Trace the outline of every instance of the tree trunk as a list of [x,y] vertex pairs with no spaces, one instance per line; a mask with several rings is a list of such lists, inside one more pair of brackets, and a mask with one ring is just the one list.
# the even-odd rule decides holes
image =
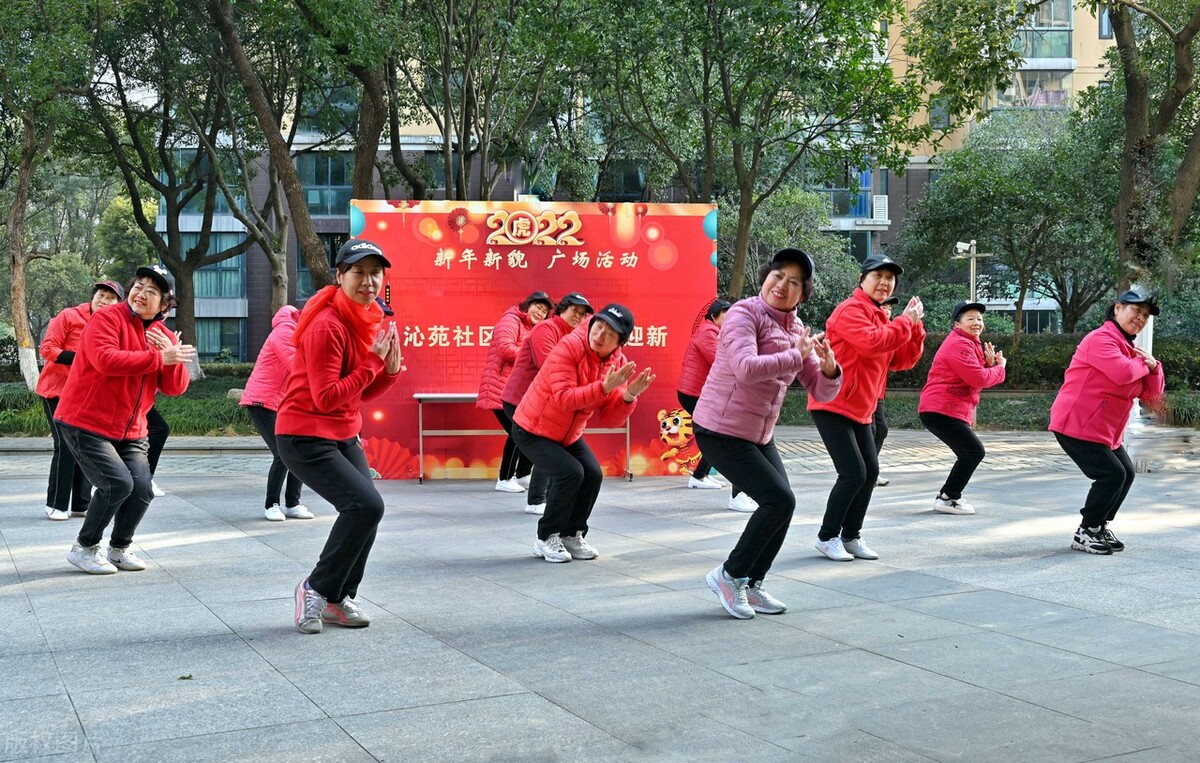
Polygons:
[[30,391],[35,391],[39,375],[34,337],[30,327],[27,304],[26,267],[33,257],[26,248],[24,237],[30,190],[34,174],[41,158],[47,149],[54,131],[53,122],[47,129],[46,135],[39,141],[33,117],[22,113],[21,157],[17,172],[17,181],[7,220],[6,233],[10,259],[11,273],[10,295],[13,330],[18,349],[18,361],[23,380]]
[[197,346],[194,275],[196,265],[187,258],[183,258],[178,267],[172,269],[176,277],[176,285],[175,292],[178,303],[175,312],[175,330],[182,332],[186,342]]
[[325,245],[316,232],[304,195],[304,190],[287,144],[281,133],[278,120],[273,113],[264,89],[246,55],[234,21],[230,0],[208,0],[213,21],[219,32],[245,91],[248,100],[267,142],[272,164],[278,172],[297,236],[299,246],[316,288],[332,284],[334,280],[330,268]]
[[1121,62],[1126,94],[1123,110],[1125,133],[1120,166],[1118,200],[1114,211],[1119,257],[1118,290],[1126,289],[1136,274],[1154,255],[1147,248],[1152,237],[1146,227],[1151,219],[1146,182],[1149,178],[1154,143],[1149,124],[1149,80],[1138,51],[1131,11],[1120,4],[1112,4],[1109,12]]
[[734,248],[734,260],[732,266],[730,285],[728,289],[727,298],[731,301],[741,298],[745,282],[745,270],[748,251],[750,230],[754,212],[753,203],[753,193],[751,188],[747,186],[740,188],[738,217]]

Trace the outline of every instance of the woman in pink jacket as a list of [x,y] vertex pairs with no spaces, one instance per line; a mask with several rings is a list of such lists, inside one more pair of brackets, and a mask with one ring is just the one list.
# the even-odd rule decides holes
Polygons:
[[1134,469],[1122,443],[1134,398],[1150,403],[1161,399],[1166,384],[1162,365],[1149,352],[1134,344],[1134,339],[1145,326],[1149,316],[1159,315],[1159,308],[1152,295],[1139,287],[1123,292],[1108,311],[1106,323],[1085,336],[1077,348],[1064,375],[1064,382],[1051,408],[1050,429],[1065,452],[1093,483],[1081,510],[1082,520],[1073,537],[1072,548],[1089,553],[1107,555],[1125,548],[1108,527],[1126,497],[1134,479]]
[[[677,397],[681,406],[689,415],[693,414],[701,392],[715,358],[721,326],[731,303],[722,299],[716,299],[709,307],[703,321],[692,336],[685,350],[677,387]],[[687,487],[691,489],[721,489],[725,484],[710,476],[711,466],[702,455],[688,481]],[[740,492],[735,486],[734,491],[735,498]]]
[[124,300],[124,288],[114,280],[94,283],[90,302],[64,309],[51,320],[40,347],[40,353],[46,362],[36,386],[36,392],[41,397],[51,431],[53,446],[45,511],[49,520],[60,521],[85,515],[90,497],[91,487],[70,450],[63,443],[53,417],[77,351],[84,327],[92,315],[100,308]]
[[[275,436],[277,412],[282,401],[296,353],[293,337],[301,313],[295,306],[284,305],[277,312],[272,321],[273,328],[260,350],[253,370],[247,382],[240,404],[247,409],[247,414],[273,455],[273,460],[269,469],[265,507],[265,519],[269,521],[283,521],[287,519],[311,519],[315,516],[300,502],[302,484],[299,478],[289,472],[279,456]],[[280,505],[281,489],[284,495],[284,505]]]
[[762,589],[763,581],[783,543],[797,502],[773,439],[774,430],[789,384],[798,379],[811,397],[831,401],[842,389],[842,370],[823,334],[812,335],[796,315],[796,308],[812,294],[814,265],[809,255],[797,249],[783,249],[759,269],[760,295],[739,301],[730,308],[722,327],[716,358],[700,396],[693,419],[695,436],[706,458],[733,483],[743,488],[758,504],[728,559],[708,573],[706,581],[730,616],[748,620],[758,613],[777,614],[786,611],[786,605]]
[[972,429],[981,389],[1004,382],[1006,362],[1002,352],[997,352],[990,343],[981,343],[986,308],[981,302],[964,302],[957,303],[952,314],[953,328],[936,353],[921,394],[918,409],[920,419],[927,429],[950,448],[956,456],[956,462],[934,502],[934,510],[941,513],[965,515],[975,513],[974,507],[961,500],[962,493],[974,472],[985,456],[985,449]]
[[518,305],[508,308],[494,326],[478,391],[477,407],[492,411],[506,434],[495,491],[521,493],[528,484],[531,465],[514,443],[512,435],[512,420],[503,408],[502,394],[513,370],[518,353],[530,330],[549,315],[554,305],[545,291],[535,291]]

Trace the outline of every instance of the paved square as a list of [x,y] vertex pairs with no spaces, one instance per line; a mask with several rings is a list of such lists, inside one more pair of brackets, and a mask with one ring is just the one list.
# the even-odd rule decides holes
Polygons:
[[983,435],[996,460],[983,464],[968,492],[977,516],[946,516],[930,510],[950,455],[926,433],[894,432],[881,459],[892,485],[877,490],[863,534],[883,559],[835,564],[811,548],[833,475],[809,430],[780,436],[800,508],[767,586],[791,611],[744,622],[727,617],[703,578],[730,550],[747,517],[724,509],[727,492],[685,490],[683,478],[608,479],[602,491],[589,539],[602,553],[597,561],[550,565],[531,556],[535,518],[522,513],[523,496],[493,492],[490,482],[378,482],[388,507],[360,595],[374,620],[370,628],[301,636],[291,624],[291,590],[313,564],[334,517],[330,506],[309,491],[304,499],[317,519],[268,524],[261,516],[268,458],[254,440],[173,440],[157,474],[168,495],[155,501],[135,541],[149,570],[94,578],[76,571],[64,559],[80,521],[48,522],[42,512],[48,456],[41,442],[5,443],[0,472],[0,760],[93,761],[472,761],[1103,760],[1194,761],[1196,720],[1200,715],[1200,531],[1192,470],[1140,474],[1114,529],[1130,548],[1112,557],[1088,556],[1068,549],[1087,483],[1045,435]]

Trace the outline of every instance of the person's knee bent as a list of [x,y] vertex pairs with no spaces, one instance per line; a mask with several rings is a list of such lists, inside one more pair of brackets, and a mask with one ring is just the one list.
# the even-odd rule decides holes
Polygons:
[[961,450],[957,455],[958,459],[964,462],[977,465],[983,461],[986,456],[986,451],[981,442],[976,444],[968,445]]
[[369,521],[374,524],[378,524],[383,518],[385,511],[385,504],[378,492],[372,490],[357,496],[350,508],[365,521]]
[[154,497],[152,481],[145,481],[135,480],[131,482],[131,491],[129,495],[141,502],[149,503],[153,501]]
[[[97,485],[97,491],[108,494],[108,505],[121,504],[135,492],[136,484],[131,474],[127,472],[118,472],[109,479],[105,479],[105,484]],[[146,491],[152,499],[153,495],[151,486],[146,484]]]

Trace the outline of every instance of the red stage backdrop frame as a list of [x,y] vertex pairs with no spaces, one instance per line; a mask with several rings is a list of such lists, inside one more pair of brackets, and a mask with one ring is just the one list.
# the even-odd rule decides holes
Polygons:
[[[640,367],[650,366],[658,376],[654,385],[642,396],[631,420],[630,471],[636,475],[680,474],[694,450],[689,417],[679,409],[675,387],[685,347],[716,292],[716,205],[686,204],[355,200],[351,202],[351,235],[378,243],[392,262],[382,296],[395,311],[407,370],[385,396],[363,404],[363,443],[375,477],[383,479],[413,479],[419,475],[417,405],[414,393],[477,393],[492,328],[502,313],[538,289],[557,299],[571,291],[582,292],[597,309],[610,302],[624,303],[633,311],[638,328],[624,351]],[[425,405],[425,429],[494,430],[495,436],[425,438],[425,478],[496,478],[504,435],[492,413],[466,403]],[[624,436],[598,433],[587,437],[607,476],[623,474],[626,459]]]

